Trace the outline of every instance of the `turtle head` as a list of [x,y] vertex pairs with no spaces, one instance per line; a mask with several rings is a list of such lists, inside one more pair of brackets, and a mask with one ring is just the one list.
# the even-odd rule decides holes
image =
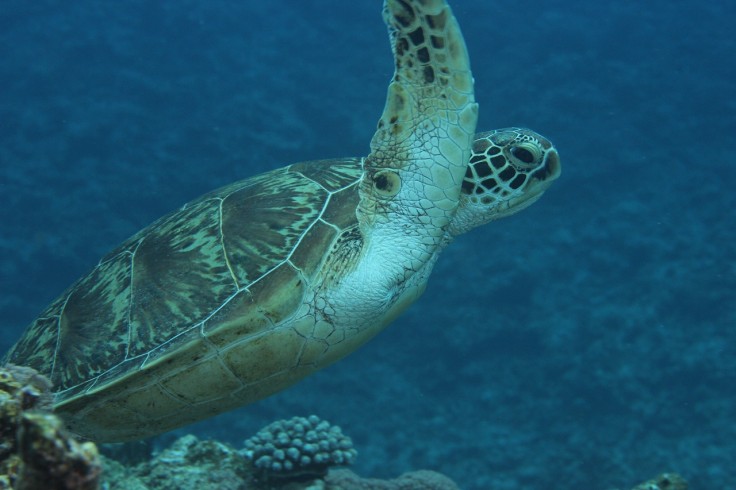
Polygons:
[[542,136],[528,129],[518,128],[505,128],[475,135],[471,156],[462,185],[462,193],[457,212],[449,228],[450,236],[456,236],[487,222],[511,215],[527,207],[535,202],[561,173],[560,157],[551,142]]

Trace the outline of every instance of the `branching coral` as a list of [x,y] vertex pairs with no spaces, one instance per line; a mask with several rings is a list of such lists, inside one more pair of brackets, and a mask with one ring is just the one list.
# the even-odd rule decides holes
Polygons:
[[312,479],[324,476],[330,467],[347,465],[353,462],[357,454],[350,438],[342,433],[340,427],[331,425],[313,414],[308,417],[297,417],[272,423],[261,430],[254,436],[245,441],[245,448],[242,454],[252,462],[255,471],[259,477],[266,480],[281,479]]

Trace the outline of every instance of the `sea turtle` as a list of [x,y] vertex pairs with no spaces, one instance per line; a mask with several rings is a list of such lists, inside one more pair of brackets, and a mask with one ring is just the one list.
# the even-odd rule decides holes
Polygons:
[[461,32],[448,6],[441,0],[387,0],[384,9],[397,69],[389,87],[386,104],[367,157],[297,163],[216,190],[163,217],[123,243],[47,308],[29,327],[4,361],[30,366],[49,376],[55,387],[55,408],[74,432],[99,441],[122,441],[153,435],[267,397],[348,354],[379,332],[421,294],[439,253],[456,236],[480,224],[515,212],[533,203],[560,173],[558,153],[546,139],[528,130],[512,128],[474,135],[477,113],[468,58]]

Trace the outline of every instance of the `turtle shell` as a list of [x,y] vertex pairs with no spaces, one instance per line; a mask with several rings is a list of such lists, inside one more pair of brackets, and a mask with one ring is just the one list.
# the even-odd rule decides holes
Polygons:
[[28,328],[5,361],[29,366],[48,376],[54,385],[56,410],[66,417],[72,429],[98,440],[131,439],[200,419],[263,397],[284,388],[316,369],[298,360],[309,347],[296,328],[278,328],[290,317],[293,326],[295,312],[309,306],[308,298],[328,254],[344,236],[357,233],[358,182],[362,173],[361,158],[299,163],[241,181],[209,193],[162,218],[124,242],[55,301]]

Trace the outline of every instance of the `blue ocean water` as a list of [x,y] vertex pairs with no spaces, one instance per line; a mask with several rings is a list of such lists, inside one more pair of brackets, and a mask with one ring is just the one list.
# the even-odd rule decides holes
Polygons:
[[[621,488],[664,471],[678,471],[696,488],[732,488],[736,470],[736,176],[732,146],[736,132],[736,3],[691,0],[634,2],[452,0],[468,44],[481,111],[479,130],[514,125],[531,127],[553,140],[562,154],[563,176],[537,204],[520,214],[462,236],[439,261],[425,296],[382,334],[353,355],[286,392],[265,401],[161,437],[161,445],[188,431],[238,444],[271,420],[314,413],[342,426],[360,451],[355,470],[366,476],[388,477],[424,467],[446,473],[464,489]],[[0,7],[0,256],[0,351],[5,352],[39,311],[111,248],[156,218],[215,187],[296,161],[366,154],[393,69],[378,1],[179,1],[68,2],[5,0]]]

